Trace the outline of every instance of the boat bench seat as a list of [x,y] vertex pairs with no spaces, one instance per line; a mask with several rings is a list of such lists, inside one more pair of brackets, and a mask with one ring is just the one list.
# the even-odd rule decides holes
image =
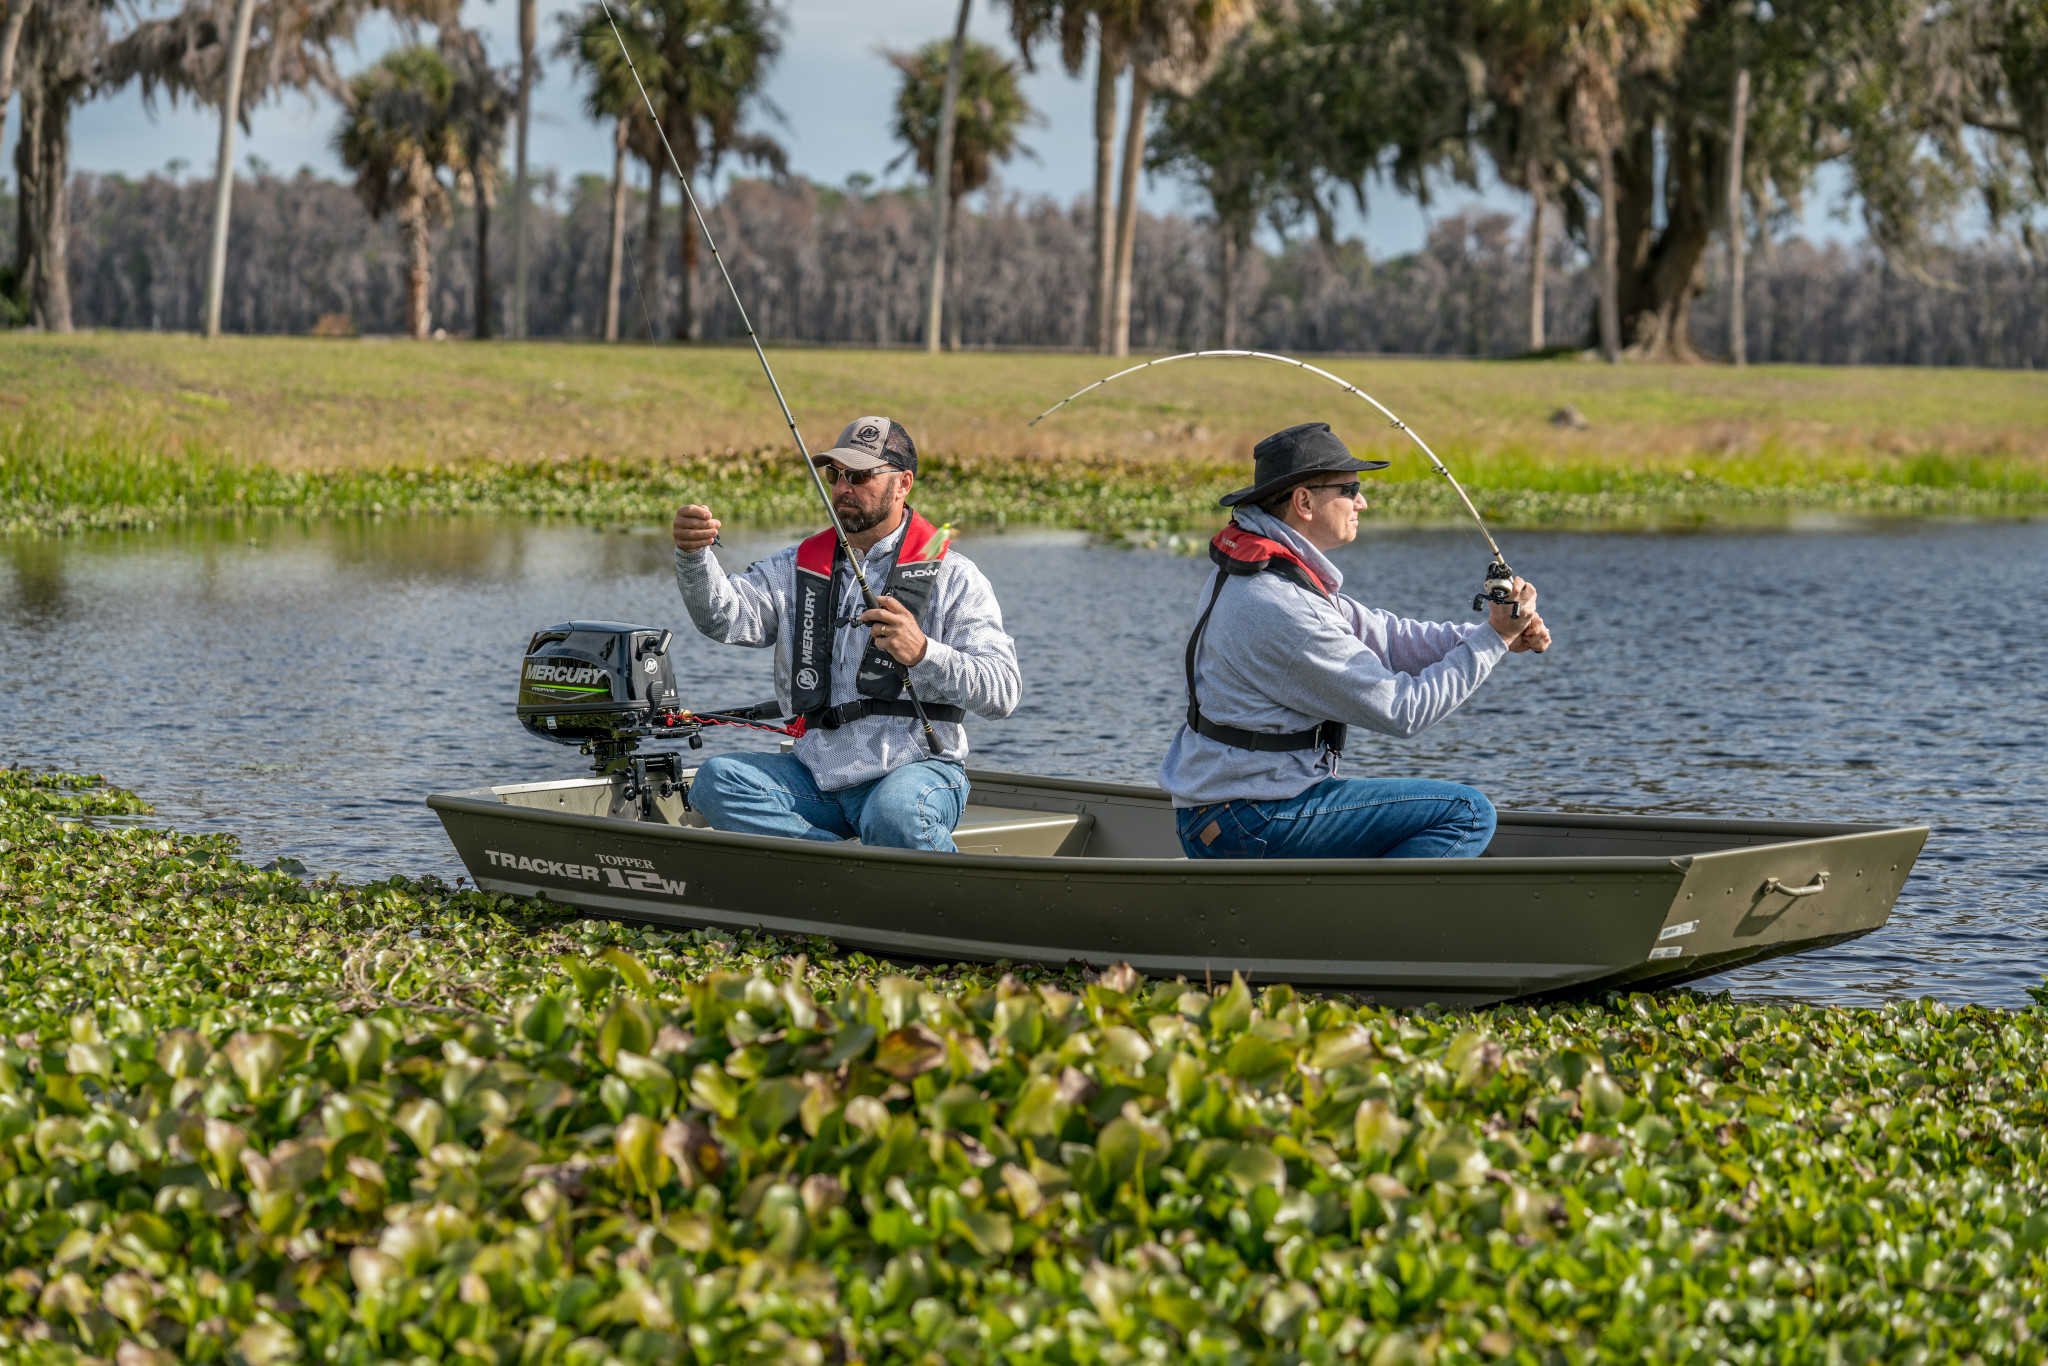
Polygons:
[[1081,813],[1037,812],[1008,808],[975,805],[967,804],[953,837],[960,852],[1031,857],[1072,856],[1084,853],[1093,827],[1093,816]]

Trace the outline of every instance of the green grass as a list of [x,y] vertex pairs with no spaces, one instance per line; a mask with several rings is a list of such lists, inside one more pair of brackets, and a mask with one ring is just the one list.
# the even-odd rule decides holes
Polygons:
[[29,1366],[429,1362],[596,1366],[618,1363],[1395,1363],[2038,1361],[2048,1322],[2048,1213],[2043,1213],[2048,1015],[1920,1003],[1875,1010],[1744,1003],[1681,993],[1536,1008],[1400,1012],[1268,986],[954,966],[902,972],[818,942],[637,929],[426,881],[311,882],[239,861],[230,839],[138,828],[133,798],[90,777],[0,773],[0,1354]]
[[[810,522],[812,498],[751,353],[735,349],[390,343],[117,335],[64,337],[0,336],[0,525],[15,533],[157,523],[200,515],[514,512],[642,522],[665,519],[678,500],[705,499],[739,519]],[[2008,512],[2048,506],[2048,377],[2024,372],[1882,369],[1660,367],[1370,360],[1327,363],[1392,406],[1445,457],[1492,517],[1515,522],[1688,520],[1812,509],[1870,512]],[[1215,496],[1245,481],[1254,440],[1295,420],[1331,419],[1356,449],[1395,460],[1373,492],[1381,516],[1422,520],[1452,516],[1456,503],[1417,453],[1364,405],[1315,379],[1255,361],[1195,361],[1126,378],[1030,429],[1028,417],[1114,366],[1094,356],[775,350],[774,357],[812,448],[822,448],[848,416],[882,410],[908,424],[926,457],[920,503],[953,521],[1058,523],[1104,530],[1202,528],[1216,521]],[[1570,404],[1593,424],[1582,432],[1551,426],[1549,414]]]

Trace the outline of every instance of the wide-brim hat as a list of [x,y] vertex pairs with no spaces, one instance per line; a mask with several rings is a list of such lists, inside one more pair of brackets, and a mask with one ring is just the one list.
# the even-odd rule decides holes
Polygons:
[[[914,448],[907,454],[889,450],[885,444],[896,425],[887,416],[863,416],[846,425],[831,449],[811,456],[814,465],[836,464],[850,470],[861,471],[889,468],[915,471],[917,462]],[[906,434],[904,444],[909,445]]]
[[1269,436],[1255,445],[1255,484],[1222,497],[1219,504],[1228,507],[1260,502],[1316,473],[1340,473],[1387,469],[1389,462],[1354,458],[1327,422],[1302,423]]

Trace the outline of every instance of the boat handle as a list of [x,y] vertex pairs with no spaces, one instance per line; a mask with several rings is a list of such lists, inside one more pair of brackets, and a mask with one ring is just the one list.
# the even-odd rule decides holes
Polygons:
[[1814,881],[1803,887],[1788,886],[1780,879],[1774,876],[1766,878],[1762,889],[1766,894],[1777,893],[1796,898],[1816,895],[1824,890],[1830,874],[1824,870],[1815,874]]

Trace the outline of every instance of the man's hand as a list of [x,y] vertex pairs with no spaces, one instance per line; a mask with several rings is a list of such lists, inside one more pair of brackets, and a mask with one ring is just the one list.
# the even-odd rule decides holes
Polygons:
[[[1518,576],[1512,580],[1514,598],[1511,603],[1494,603],[1490,605],[1489,622],[1510,646],[1512,652],[1544,651],[1550,643],[1550,635],[1536,611],[1537,592],[1533,585]],[[1519,616],[1510,615],[1515,607],[1519,607]]]
[[928,641],[911,612],[896,598],[884,595],[877,598],[879,606],[864,613],[859,620],[870,626],[874,643],[899,663],[907,667],[920,663],[927,653]]
[[1551,643],[1550,632],[1539,616],[1533,616],[1525,625],[1523,631],[1509,643],[1510,652],[1545,652]]
[[677,547],[686,552],[695,553],[705,550],[716,541],[722,525],[712,514],[709,508],[701,505],[688,505],[679,508],[675,514],[672,526],[672,537]]

